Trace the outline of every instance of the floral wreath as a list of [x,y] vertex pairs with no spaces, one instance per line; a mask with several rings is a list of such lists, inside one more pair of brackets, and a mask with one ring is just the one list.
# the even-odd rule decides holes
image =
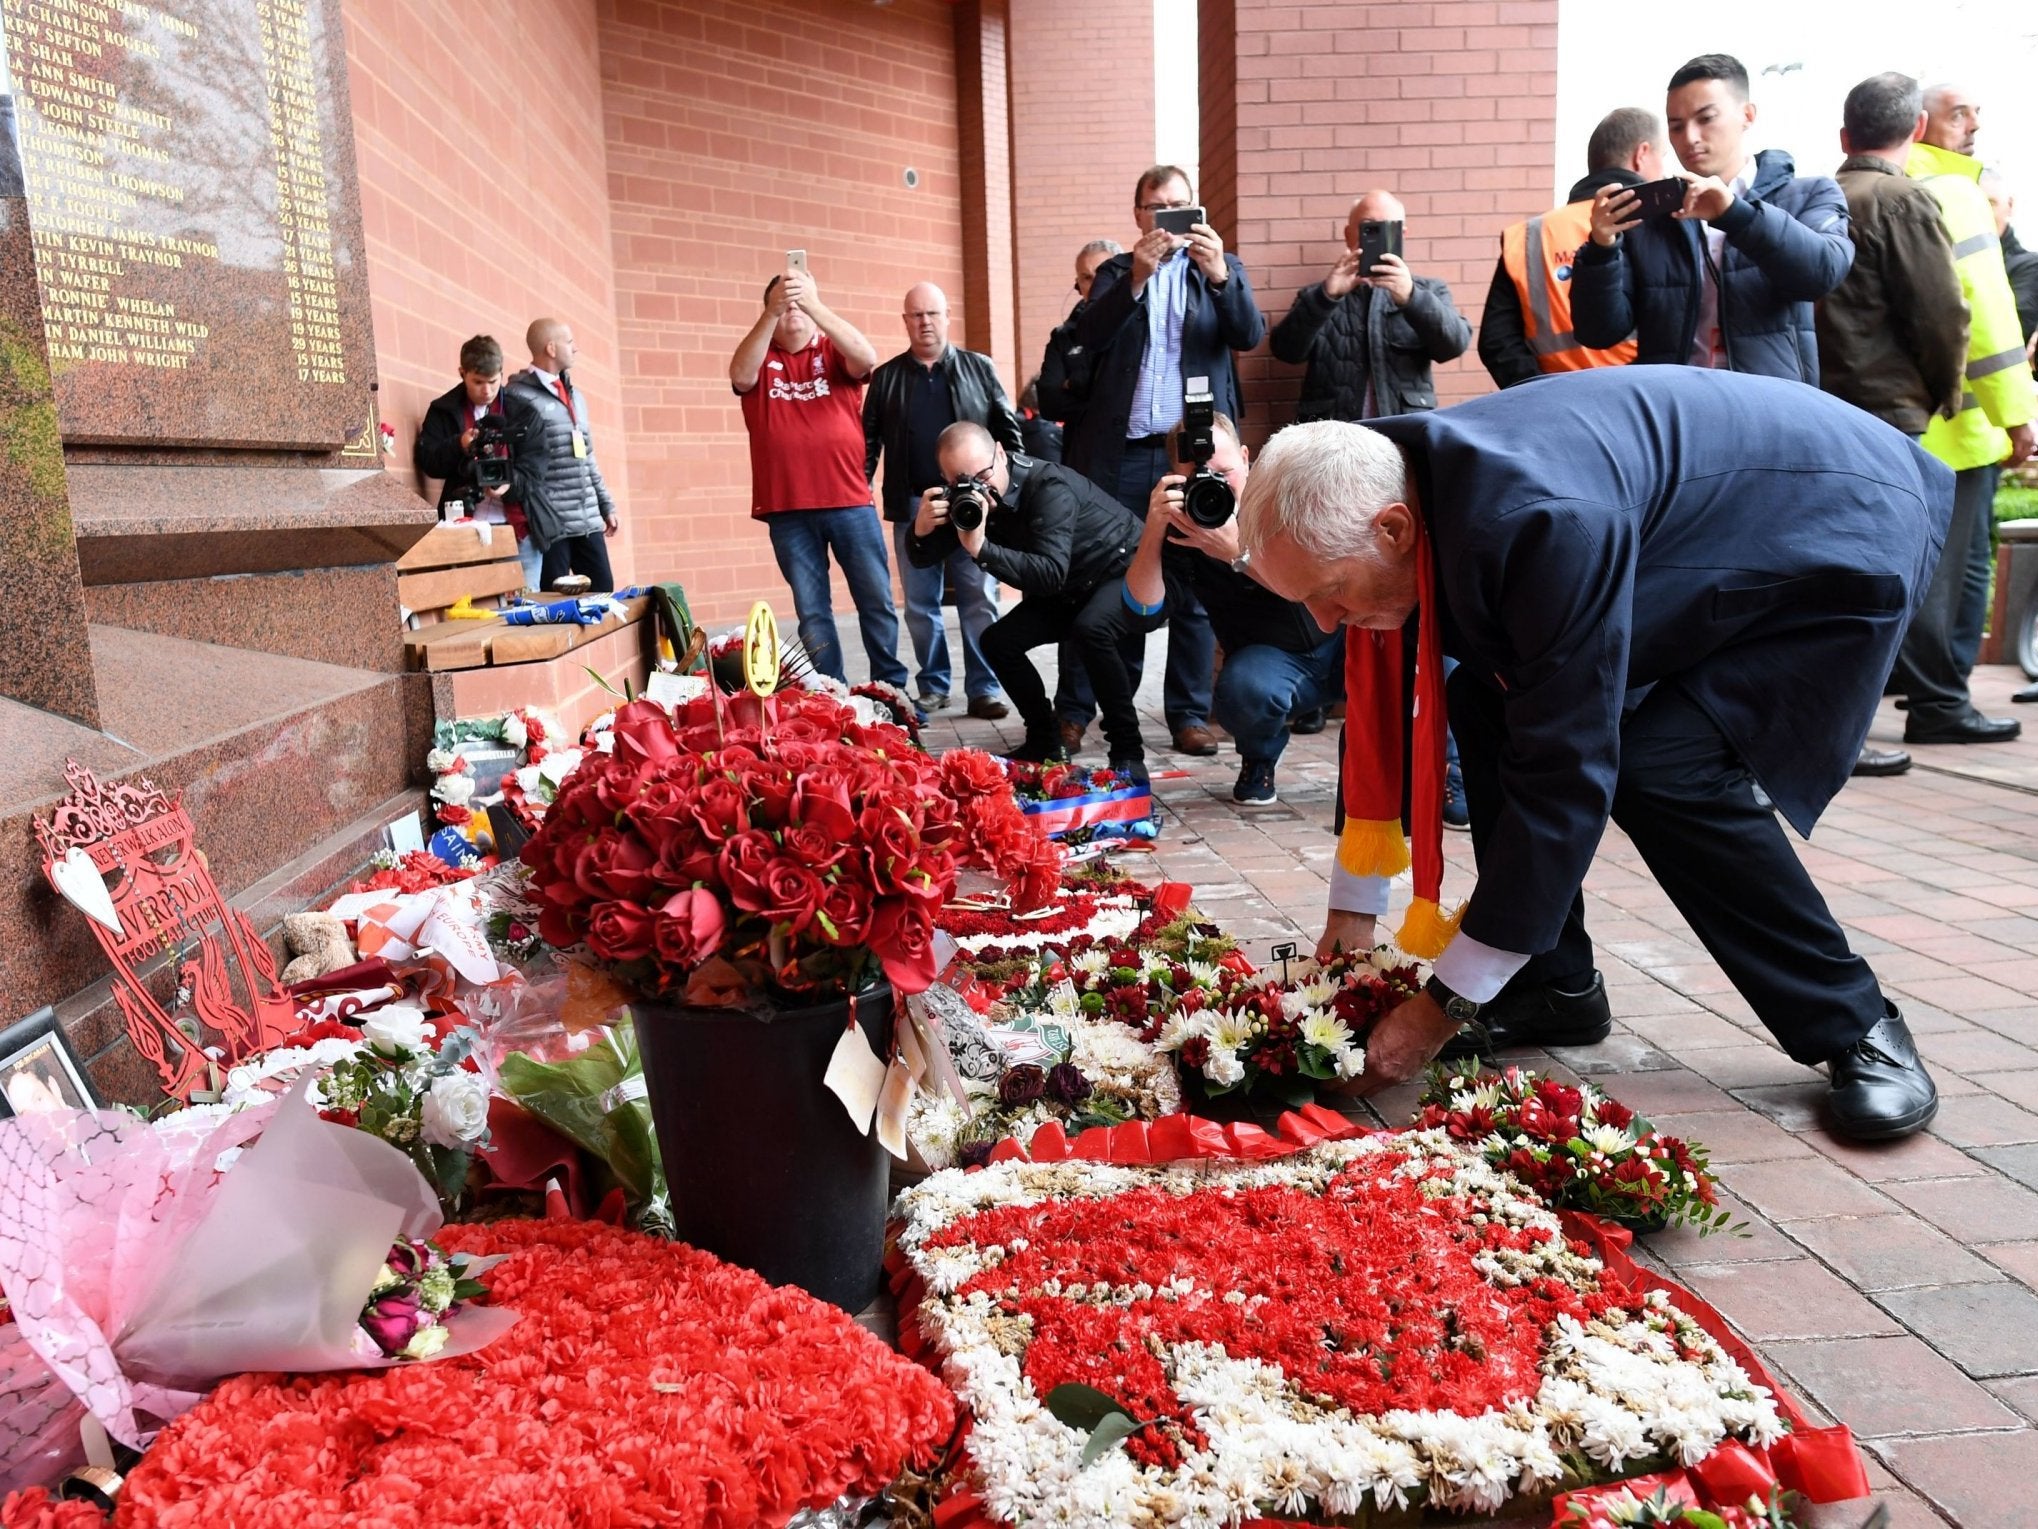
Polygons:
[[459,748],[464,744],[491,744],[517,750],[516,764],[502,779],[503,800],[527,829],[535,829],[544,801],[532,802],[533,793],[518,780],[519,772],[548,758],[560,733],[559,725],[531,708],[518,708],[497,717],[438,723],[425,767],[435,777],[430,794],[436,804],[436,819],[443,825],[464,829],[474,820],[470,803],[476,790],[472,767]]

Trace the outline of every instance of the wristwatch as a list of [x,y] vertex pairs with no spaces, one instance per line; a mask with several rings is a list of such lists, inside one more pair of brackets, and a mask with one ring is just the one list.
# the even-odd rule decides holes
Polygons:
[[1446,1016],[1461,1027],[1475,1021],[1484,1005],[1458,994],[1433,974],[1425,982],[1424,990],[1439,1006]]

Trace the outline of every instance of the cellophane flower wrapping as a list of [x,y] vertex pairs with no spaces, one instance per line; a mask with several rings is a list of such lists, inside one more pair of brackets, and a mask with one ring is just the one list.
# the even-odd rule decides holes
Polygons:
[[[443,1222],[435,1195],[409,1159],[382,1140],[318,1118],[300,1088],[272,1104],[222,1116],[198,1109],[152,1123],[119,1111],[55,1111],[0,1121],[0,1285],[16,1319],[0,1340],[0,1491],[52,1481],[82,1458],[79,1428],[88,1410],[114,1439],[140,1448],[222,1377],[245,1371],[317,1371],[380,1367],[396,1362],[364,1351],[357,1328],[361,1310],[397,1237],[430,1238]],[[480,1309],[462,1313],[445,1353],[469,1352],[488,1343],[515,1320],[510,1312]]]

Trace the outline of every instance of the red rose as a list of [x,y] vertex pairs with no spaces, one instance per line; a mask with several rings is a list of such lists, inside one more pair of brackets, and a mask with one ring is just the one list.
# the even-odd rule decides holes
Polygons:
[[662,779],[648,783],[629,812],[630,820],[662,862],[686,853],[689,848],[704,841],[693,815],[694,789],[692,782],[673,779]]
[[745,767],[739,772],[741,781],[750,798],[752,825],[776,828],[784,825],[793,818],[797,776],[791,760],[763,761]]
[[581,943],[586,926],[583,911],[548,901],[541,907],[538,926],[541,939],[547,944],[557,949],[568,949]]
[[738,834],[723,845],[718,857],[720,876],[734,906],[745,911],[760,912],[766,906],[761,880],[776,857],[776,848],[769,836],[755,829]]
[[829,944],[839,947],[851,947],[864,943],[872,911],[872,900],[869,890],[856,880],[842,879],[826,885],[817,916],[817,924]]
[[868,860],[872,884],[880,893],[903,892],[913,888],[908,878],[923,852],[919,836],[910,819],[897,809],[887,806],[867,807],[857,825]]
[[793,820],[814,827],[836,841],[848,843],[858,828],[852,807],[849,778],[837,768],[824,766],[808,773],[801,781],[795,793],[792,809]]
[[613,758],[626,765],[659,765],[678,758],[681,752],[672,722],[661,706],[647,700],[639,700],[626,703],[617,709],[613,726],[614,748]]
[[933,926],[926,905],[915,899],[889,896],[878,901],[870,918],[866,942],[881,961],[888,981],[902,994],[918,993],[931,986],[938,974],[933,955]]
[[686,832],[671,838],[660,852],[654,871],[655,878],[660,885],[673,888],[690,888],[697,883],[717,881],[718,877],[718,856],[716,847],[701,836],[689,817]]
[[812,825],[802,825],[787,829],[782,836],[784,850],[788,856],[818,872],[835,865],[848,851],[848,845],[825,834]]
[[622,961],[638,959],[650,954],[653,947],[654,919],[649,909],[640,904],[622,901],[606,901],[594,905],[589,913],[586,942],[593,953],[606,959]]
[[699,964],[720,948],[726,933],[726,916],[717,898],[705,889],[679,892],[660,906],[654,929],[654,948],[659,958],[675,965],[690,967]]
[[718,773],[701,782],[693,802],[694,818],[704,836],[711,842],[720,845],[750,827],[747,797],[743,787],[727,773]]
[[652,873],[657,857],[648,844],[635,834],[607,831],[597,836],[576,855],[572,862],[572,876],[576,885],[592,898],[642,899],[650,894],[654,886]]
[[770,862],[761,880],[762,906],[759,910],[776,923],[786,923],[797,933],[807,928],[821,904],[824,891],[823,883],[814,871],[792,859],[781,857]]

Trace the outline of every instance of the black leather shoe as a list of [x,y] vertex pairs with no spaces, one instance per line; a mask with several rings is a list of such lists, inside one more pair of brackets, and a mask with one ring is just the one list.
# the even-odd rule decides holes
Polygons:
[[1037,731],[1029,727],[1022,745],[1009,751],[1006,757],[1019,762],[1041,764],[1068,757],[1058,731]]
[[1912,757],[1908,752],[1896,749],[1879,749],[1865,743],[1850,773],[1855,776],[1892,776],[1904,773],[1911,767]]
[[1938,1107],[1937,1089],[1918,1055],[1908,1028],[1893,1006],[1859,1042],[1831,1062],[1829,1103],[1836,1132],[1855,1141],[1892,1140],[1915,1133],[1932,1121]]
[[1964,715],[1940,721],[1923,721],[1913,714],[1906,724],[1904,740],[1907,744],[1975,744],[2007,742],[2021,734],[2021,722],[2015,719],[1993,719],[1971,710]]
[[2014,703],[2038,703],[2038,683],[2012,693],[2010,699]]
[[1595,971],[1589,988],[1572,994],[1544,984],[1506,989],[1443,1047],[1440,1059],[1490,1058],[1496,1051],[1525,1046],[1583,1047],[1605,1041],[1612,1029],[1611,1011],[1602,977]]
[[1321,706],[1294,714],[1290,722],[1290,731],[1296,735],[1307,736],[1323,733],[1327,725],[1326,711]]

